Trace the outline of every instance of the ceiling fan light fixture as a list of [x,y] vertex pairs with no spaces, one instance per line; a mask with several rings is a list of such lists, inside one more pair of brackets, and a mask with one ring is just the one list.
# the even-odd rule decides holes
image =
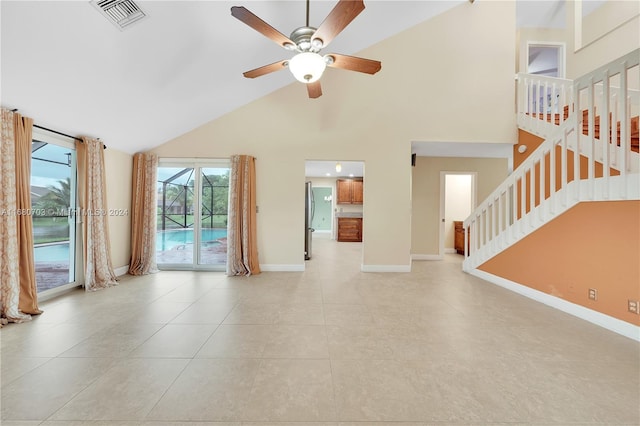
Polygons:
[[291,72],[297,80],[303,83],[313,83],[320,79],[326,67],[326,63],[323,57],[317,53],[309,52],[303,52],[296,55],[290,60],[288,65]]

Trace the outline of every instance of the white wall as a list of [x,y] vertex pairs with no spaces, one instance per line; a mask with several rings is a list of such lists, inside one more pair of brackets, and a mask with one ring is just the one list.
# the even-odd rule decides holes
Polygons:
[[447,174],[445,177],[445,225],[444,248],[449,249],[454,248],[454,221],[464,221],[470,214],[472,210],[471,200],[472,198],[472,175],[460,174]]

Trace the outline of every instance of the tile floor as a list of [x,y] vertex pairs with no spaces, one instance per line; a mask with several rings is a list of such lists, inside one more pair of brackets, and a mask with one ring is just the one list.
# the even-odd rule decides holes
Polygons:
[[1,425],[186,426],[224,425],[272,426],[274,422],[313,422],[312,426],[397,422],[427,425],[550,424],[638,425],[640,421],[640,344],[460,272],[460,257],[451,255],[441,262],[414,262],[412,274],[359,273],[361,244],[315,240],[313,257],[304,273],[264,273],[258,276],[229,278],[220,273],[165,272],[143,277],[124,277],[118,287],[94,293],[78,291],[41,304],[46,313],[31,322],[2,328]]

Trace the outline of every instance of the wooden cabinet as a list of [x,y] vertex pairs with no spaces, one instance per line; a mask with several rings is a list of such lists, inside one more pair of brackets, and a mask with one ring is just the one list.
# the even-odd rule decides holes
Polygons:
[[363,180],[356,180],[352,181],[352,195],[351,193],[352,199],[352,204],[363,204]]
[[338,224],[337,241],[342,242],[362,242],[362,218],[342,217],[344,218],[337,218]]
[[454,247],[458,254],[464,254],[464,232],[463,221],[454,221]]
[[336,182],[337,204],[363,204],[363,179],[337,179]]

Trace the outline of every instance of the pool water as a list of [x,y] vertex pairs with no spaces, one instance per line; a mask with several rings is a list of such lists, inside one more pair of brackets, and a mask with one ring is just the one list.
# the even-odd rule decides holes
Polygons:
[[[177,246],[191,244],[193,244],[194,230],[192,229],[180,229],[178,230],[158,231],[156,238],[156,251],[163,251],[170,250]],[[227,229],[206,228],[201,230],[201,245],[206,246],[218,244],[217,239],[227,237]]]
[[[158,231],[156,238],[156,251],[163,251],[170,250],[177,246],[182,245],[193,244],[193,239],[194,229],[179,229],[181,230]],[[34,257],[35,262],[69,262],[69,242],[62,242],[38,246],[34,248]],[[227,229],[209,229],[201,229],[201,242],[203,247],[206,247],[218,244],[217,239],[227,237]]]
[[35,262],[69,262],[69,242],[60,242],[62,243],[57,243],[39,246],[34,248],[34,258]]

